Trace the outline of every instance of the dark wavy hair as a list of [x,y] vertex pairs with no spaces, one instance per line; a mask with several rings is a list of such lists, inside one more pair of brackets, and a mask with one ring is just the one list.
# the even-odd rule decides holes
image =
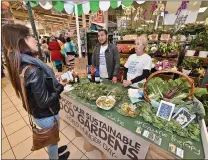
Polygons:
[[21,57],[21,53],[26,52],[32,56],[32,53],[30,47],[26,44],[25,39],[26,38],[29,36],[30,36],[30,32],[29,28],[23,25],[17,24],[6,24],[2,26],[2,41],[4,49],[4,53],[6,62],[7,70],[8,68],[9,77],[11,81],[12,85],[15,90],[17,96],[20,97],[21,91],[21,87],[19,86],[20,82],[19,76],[20,72]]

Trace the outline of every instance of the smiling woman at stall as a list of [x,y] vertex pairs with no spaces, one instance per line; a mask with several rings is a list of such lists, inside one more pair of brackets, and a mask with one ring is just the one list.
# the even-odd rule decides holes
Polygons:
[[123,83],[124,87],[131,86],[135,88],[138,88],[138,83],[144,83],[150,72],[152,67],[152,60],[150,56],[144,52],[145,49],[148,43],[146,36],[139,36],[135,41],[135,51],[136,53],[130,56],[129,57],[124,67]]

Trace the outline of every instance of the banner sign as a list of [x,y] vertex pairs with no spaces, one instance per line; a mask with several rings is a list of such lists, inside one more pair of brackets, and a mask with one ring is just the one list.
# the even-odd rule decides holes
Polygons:
[[62,95],[61,104],[60,117],[67,122],[83,135],[90,143],[100,149],[108,158],[113,159],[145,159],[149,146],[149,142],[118,125],[107,118],[104,117],[93,111],[82,104],[70,98],[65,95]]

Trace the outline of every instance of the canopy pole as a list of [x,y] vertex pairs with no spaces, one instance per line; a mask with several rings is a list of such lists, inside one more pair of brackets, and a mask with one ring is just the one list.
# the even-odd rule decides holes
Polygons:
[[77,35],[78,45],[78,49],[79,57],[81,58],[82,57],[81,50],[81,46],[80,33],[79,26],[78,13],[78,8],[76,3],[74,4],[75,6],[75,14],[76,18],[75,16],[76,20],[76,25]]
[[38,44],[38,50],[40,57],[39,55],[39,60],[40,58],[43,62],[44,59],[42,55],[42,54],[39,41],[39,36],[38,36],[35,24],[32,12],[32,7],[31,9],[30,1],[29,1],[25,4],[27,4],[27,7],[30,20],[33,32],[37,40]]

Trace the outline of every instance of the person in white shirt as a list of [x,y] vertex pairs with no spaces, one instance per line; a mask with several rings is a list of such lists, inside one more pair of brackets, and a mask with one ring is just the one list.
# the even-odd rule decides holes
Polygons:
[[108,43],[108,37],[107,39],[108,34],[106,30],[104,29],[102,29],[98,31],[98,38],[99,44],[95,46],[92,57],[92,65],[96,67],[99,67],[100,77],[112,80],[112,82],[116,83],[117,81],[117,77],[119,73],[120,65],[120,55],[117,48],[114,44]]
[[130,86],[135,88],[139,88],[138,85],[138,83],[144,83],[150,72],[152,67],[152,60],[150,56],[148,54],[144,53],[144,51],[148,43],[146,36],[139,36],[135,41],[135,51],[136,53],[130,56],[124,66],[123,85],[125,87]]

